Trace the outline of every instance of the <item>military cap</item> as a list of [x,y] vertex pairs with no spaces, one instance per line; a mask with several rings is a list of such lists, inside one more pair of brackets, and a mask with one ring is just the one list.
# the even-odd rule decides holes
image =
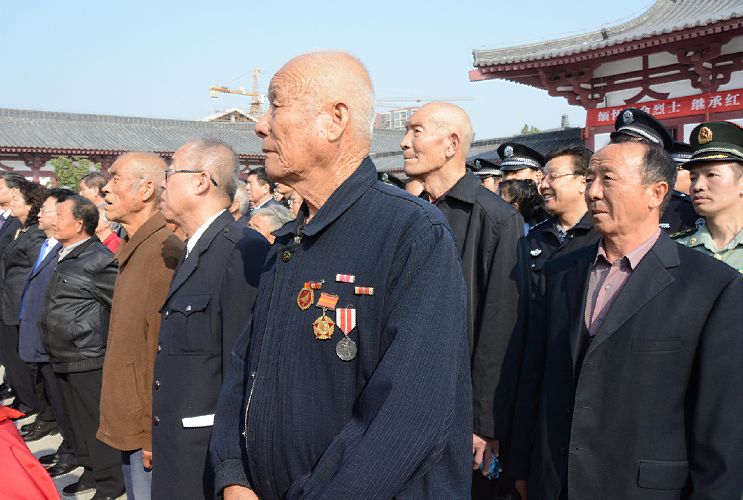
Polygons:
[[721,121],[705,122],[691,131],[690,142],[693,153],[692,158],[683,166],[690,170],[694,163],[710,161],[732,161],[743,162],[743,128],[732,122]]
[[377,172],[378,180],[386,184],[402,189],[406,188],[404,182],[394,175],[386,172]]
[[515,143],[504,143],[497,150],[498,154],[503,160],[500,166],[500,171],[509,171],[522,170],[526,168],[530,168],[534,170],[542,170],[545,163],[545,157],[533,149],[521,144]]
[[474,164],[475,168],[474,173],[479,179],[495,176],[502,177],[502,173],[499,168],[498,164],[486,159],[482,158],[474,159]]
[[645,139],[661,147],[667,151],[670,151],[673,144],[672,136],[668,129],[658,120],[651,115],[638,109],[633,108],[629,108],[622,111],[617,117],[615,124],[615,131],[609,136],[613,139],[619,134],[623,134],[638,138]]
[[671,149],[669,152],[674,161],[678,165],[683,165],[691,159],[692,155],[692,149],[689,144],[677,141],[674,141]]

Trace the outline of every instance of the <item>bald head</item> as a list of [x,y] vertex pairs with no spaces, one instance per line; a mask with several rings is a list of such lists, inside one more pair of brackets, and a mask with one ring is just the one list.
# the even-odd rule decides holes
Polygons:
[[346,53],[335,51],[321,51],[301,55],[288,62],[275,76],[283,75],[293,80],[294,88],[290,90],[291,97],[304,98],[319,109],[323,109],[342,103],[348,106],[350,114],[349,127],[355,139],[359,141],[370,141],[375,115],[375,101],[372,83],[367,70],[359,60]]
[[154,203],[159,203],[160,185],[164,178],[164,173],[167,166],[164,160],[160,157],[152,153],[144,152],[129,152],[118,158],[112,167],[110,172],[117,172],[116,165],[118,165],[126,170],[130,174],[131,190],[136,192],[145,182],[150,181],[154,182],[156,197]]
[[453,182],[464,176],[466,169],[466,158],[473,135],[471,123],[466,113],[456,105],[443,102],[434,102],[425,105],[412,115],[407,124],[407,132],[401,144],[403,154],[406,176],[420,179],[429,195],[438,190],[436,184],[452,188]]
[[414,115],[418,115],[425,118],[434,127],[440,132],[445,135],[454,133],[458,135],[460,143],[457,155],[466,158],[473,136],[473,131],[470,119],[464,110],[453,104],[446,102],[433,102],[425,105],[418,110]]
[[150,217],[159,210],[161,192],[161,183],[163,182],[166,165],[162,158],[152,153],[140,152],[131,152],[119,157],[109,169],[110,180],[103,188],[105,204],[104,208],[106,219],[123,224],[130,237]]

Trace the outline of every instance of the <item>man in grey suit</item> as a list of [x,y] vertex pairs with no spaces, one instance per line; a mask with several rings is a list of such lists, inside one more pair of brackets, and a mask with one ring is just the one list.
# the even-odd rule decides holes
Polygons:
[[743,310],[743,276],[723,263],[679,245],[659,229],[659,217],[668,202],[676,174],[674,162],[660,147],[637,142],[612,143],[593,155],[589,165],[586,196],[593,225],[603,238],[596,244],[548,261],[541,275],[528,336],[514,419],[510,466],[523,496],[532,499],[739,499],[743,490],[743,471],[739,465],[743,450]]

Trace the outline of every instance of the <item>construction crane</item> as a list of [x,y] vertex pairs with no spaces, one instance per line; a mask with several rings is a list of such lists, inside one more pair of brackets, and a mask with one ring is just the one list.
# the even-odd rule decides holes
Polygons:
[[252,93],[248,93],[242,87],[238,90],[233,90],[223,86],[210,86],[209,89],[211,98],[218,98],[219,93],[238,94],[252,97],[252,101],[248,113],[248,115],[255,119],[256,122],[262,117],[263,113],[262,105],[265,101],[265,94],[261,94],[259,90],[257,77],[260,70],[254,68],[253,89]]
[[378,107],[396,108],[403,107],[396,103],[403,102],[414,102],[418,103],[425,102],[443,101],[447,102],[456,101],[474,101],[474,97],[445,97],[423,96],[402,96],[398,97],[384,97],[375,99]]

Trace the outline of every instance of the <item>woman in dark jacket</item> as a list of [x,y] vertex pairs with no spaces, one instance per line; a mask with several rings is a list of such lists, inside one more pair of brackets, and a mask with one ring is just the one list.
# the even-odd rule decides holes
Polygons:
[[21,226],[15,238],[7,247],[0,266],[0,289],[2,293],[2,342],[3,356],[12,386],[16,389],[18,400],[35,411],[38,407],[33,378],[26,364],[21,359],[18,352],[19,335],[18,331],[21,297],[26,277],[33,268],[46,237],[45,233],[38,228],[38,217],[46,189],[40,184],[23,179],[13,191],[10,207],[12,215],[21,221]]

